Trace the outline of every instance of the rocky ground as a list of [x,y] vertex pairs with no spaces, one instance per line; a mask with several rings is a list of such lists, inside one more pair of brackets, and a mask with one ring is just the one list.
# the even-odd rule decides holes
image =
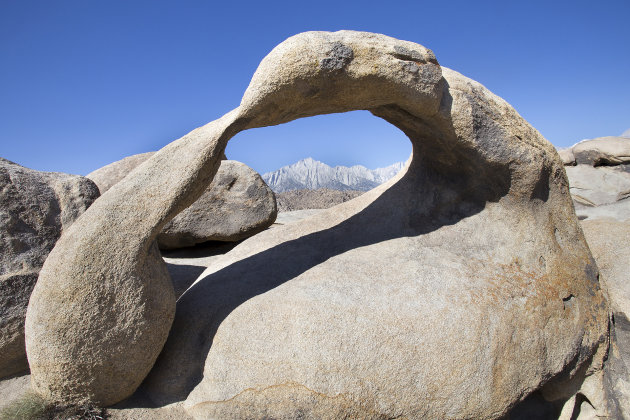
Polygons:
[[346,190],[342,191],[322,188],[313,190],[302,189],[276,193],[277,206],[279,212],[284,212],[308,209],[325,209],[347,201],[359,196],[365,191]]

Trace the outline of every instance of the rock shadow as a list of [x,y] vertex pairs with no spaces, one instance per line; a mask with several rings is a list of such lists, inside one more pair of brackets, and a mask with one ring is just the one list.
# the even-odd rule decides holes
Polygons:
[[175,295],[178,299],[182,295],[207,267],[199,265],[190,265],[166,263],[169,274],[172,282]]
[[[183,248],[172,250],[161,250],[162,256],[167,258],[166,265],[173,284],[175,295],[178,299],[209,265],[209,258],[219,256],[228,252],[241,242],[231,242],[209,241],[192,247]],[[173,260],[177,260],[176,264]]]
[[353,249],[397,238],[423,235],[483,211],[487,202],[496,202],[509,191],[509,173],[505,172],[496,177],[498,188],[489,188],[487,183],[481,191],[470,188],[481,184],[474,177],[446,176],[428,168],[421,162],[412,162],[406,174],[359,213],[328,229],[316,232],[282,243],[234,263],[201,279],[184,293],[178,301],[176,316],[164,349],[143,386],[155,403],[166,404],[184,400],[202,378],[205,361],[219,326],[234,309],[256,296],[267,292],[298,276],[328,259]]

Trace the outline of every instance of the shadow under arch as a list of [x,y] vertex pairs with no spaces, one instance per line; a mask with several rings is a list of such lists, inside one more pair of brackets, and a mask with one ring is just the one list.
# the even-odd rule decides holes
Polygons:
[[[176,315],[167,343],[142,388],[156,404],[162,405],[184,400],[203,377],[204,364],[219,326],[232,311],[250,299],[273,289],[331,258],[353,249],[393,239],[423,235],[456,223],[482,211],[489,202],[497,202],[510,191],[510,172],[508,166],[491,164],[475,149],[447,149],[432,137],[433,142],[413,142],[413,155],[399,179],[395,180],[362,210],[332,227],[289,240],[254,254],[197,280],[178,300]],[[374,114],[402,129],[406,135],[416,139],[437,135],[420,120],[398,107],[392,105],[369,110]],[[448,83],[444,81],[443,100],[447,107],[451,102]],[[365,194],[377,194],[375,189]]]

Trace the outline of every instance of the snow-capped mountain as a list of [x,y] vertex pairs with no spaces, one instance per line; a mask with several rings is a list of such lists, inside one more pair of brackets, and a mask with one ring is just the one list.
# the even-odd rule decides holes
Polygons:
[[360,165],[350,167],[340,166],[332,167],[309,157],[296,163],[262,175],[264,180],[274,192],[281,192],[299,189],[312,189],[327,188],[337,190],[356,190],[367,191],[388,180],[398,173],[404,167],[404,162],[399,162],[387,167],[372,170]]

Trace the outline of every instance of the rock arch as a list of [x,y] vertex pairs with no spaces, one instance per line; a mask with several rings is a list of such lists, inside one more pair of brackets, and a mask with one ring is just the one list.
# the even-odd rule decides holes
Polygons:
[[[168,145],[95,202],[60,240],[43,267],[29,305],[26,323],[26,341],[34,388],[47,398],[70,401],[90,400],[107,406],[128,397],[150,371],[167,337],[174,315],[175,303],[167,273],[153,242],[164,224],[197,198],[214,175],[228,140],[239,131],[319,114],[365,109],[397,126],[410,138],[414,151],[405,173],[385,186],[348,205],[328,221],[320,219],[301,230],[286,230],[283,238],[268,235],[260,249],[244,252],[246,260],[277,246],[291,250],[291,241],[298,243],[347,230],[355,239],[335,249],[328,258],[390,240],[412,239],[413,247],[443,249],[435,256],[456,259],[461,274],[457,277],[440,262],[434,269],[458,287],[449,289],[454,303],[472,305],[477,327],[501,305],[515,305],[515,314],[491,324],[497,334],[488,341],[495,365],[465,386],[469,396],[476,387],[492,387],[492,395],[467,403],[461,389],[448,388],[443,401],[424,409],[406,398],[397,409],[385,397],[366,408],[351,397],[342,403],[356,408],[354,414],[380,407],[388,414],[398,412],[438,418],[457,408],[459,417],[494,418],[527,394],[555,376],[589,359],[606,334],[606,303],[598,287],[597,272],[575,217],[562,164],[552,146],[505,102],[475,82],[440,66],[431,51],[417,44],[370,33],[343,31],[334,33],[309,32],[287,39],[262,60],[238,108]],[[512,351],[524,358],[546,357],[530,372],[502,363]],[[389,209],[393,220],[370,231],[356,227]],[[177,384],[168,370],[157,374],[177,392],[188,392],[189,383]],[[462,356],[471,349],[472,342],[457,348]],[[446,299],[438,290],[435,299]],[[300,401],[301,388],[294,395]]]

